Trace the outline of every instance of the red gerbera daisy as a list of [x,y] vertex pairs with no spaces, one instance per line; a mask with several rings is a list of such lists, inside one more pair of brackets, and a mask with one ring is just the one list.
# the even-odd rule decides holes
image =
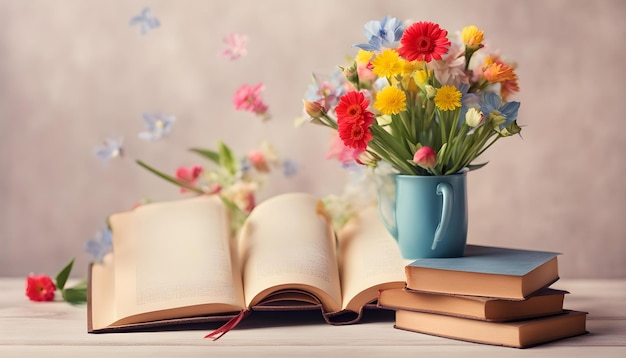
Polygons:
[[345,121],[353,122],[363,118],[364,116],[368,114],[373,117],[373,116],[367,109],[369,105],[369,101],[364,97],[363,93],[356,91],[351,91],[341,97],[335,110],[336,112],[338,122]]
[[369,102],[361,92],[355,91],[351,91],[340,98],[339,103],[336,108],[337,120],[339,136],[347,147],[354,148],[361,150],[365,150],[368,142],[373,138],[369,129],[374,121],[374,115],[368,110]]
[[355,122],[349,122],[345,121],[338,125],[338,130],[339,136],[342,140],[345,146],[363,151],[367,148],[367,143],[372,139],[372,135],[370,131],[369,126],[364,122],[359,120]]
[[405,30],[403,35],[400,41],[402,46],[398,50],[399,55],[408,61],[416,61],[414,60],[429,62],[434,59],[438,61],[442,59],[441,55],[446,54],[451,43],[446,37],[448,32],[440,27],[440,26],[431,22],[418,22],[413,24]]

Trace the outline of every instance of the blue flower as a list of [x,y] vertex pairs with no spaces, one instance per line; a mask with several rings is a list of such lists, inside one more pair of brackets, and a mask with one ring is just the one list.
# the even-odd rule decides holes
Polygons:
[[285,159],[283,163],[283,172],[286,177],[290,177],[294,175],[299,171],[299,167],[298,163],[292,160],[288,159]]
[[364,32],[368,40],[368,44],[355,44],[354,46],[366,51],[379,51],[383,47],[392,47],[395,42],[400,40],[404,31],[404,27],[402,23],[398,18],[387,16],[379,21],[369,21],[365,26]]
[[151,141],[156,141],[168,135],[171,130],[176,118],[172,116],[165,116],[161,113],[151,114],[147,113],[143,113],[142,115],[147,128],[146,127],[146,131],[139,133],[138,138]]
[[140,32],[143,36],[152,29],[154,29],[160,26],[159,20],[155,16],[150,16],[150,7],[145,7],[139,15],[132,17],[129,22],[130,26],[140,25]]
[[331,108],[337,105],[339,99],[346,91],[345,87],[346,79],[342,72],[337,69],[331,73],[331,75],[327,78],[322,78],[314,73],[313,77],[314,83],[308,86],[304,96],[307,101],[320,103],[326,108]]
[[503,103],[502,98],[494,93],[488,93],[483,92],[481,95],[481,111],[486,115],[484,116],[489,116],[492,112],[497,111],[496,114],[503,116],[505,120],[498,128],[502,129],[506,127],[515,120],[517,119],[518,111],[520,106],[520,102],[515,102],[515,101]]
[[121,157],[123,156],[122,138],[117,139],[111,138],[107,138],[102,145],[95,149],[95,155],[101,160],[108,163],[108,160]]
[[470,87],[469,84],[463,83],[456,85],[457,89],[461,92],[462,96],[461,101],[462,105],[459,120],[459,127],[465,123],[466,115],[467,111],[471,108],[476,108],[479,106],[479,102],[480,98],[476,93],[472,93],[468,92]]
[[85,251],[91,255],[96,262],[101,262],[104,256],[108,253],[112,251],[112,232],[107,226],[98,231],[93,238],[85,243]]

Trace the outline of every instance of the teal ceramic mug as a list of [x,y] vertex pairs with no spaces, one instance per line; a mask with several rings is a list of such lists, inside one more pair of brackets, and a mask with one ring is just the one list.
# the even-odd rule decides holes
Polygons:
[[379,189],[379,210],[381,218],[385,226],[398,243],[402,256],[406,259],[457,257],[463,256],[466,243],[468,219],[467,210],[466,180],[467,171],[456,174],[443,176],[427,176],[395,175],[391,176],[396,188],[386,193],[383,189]]

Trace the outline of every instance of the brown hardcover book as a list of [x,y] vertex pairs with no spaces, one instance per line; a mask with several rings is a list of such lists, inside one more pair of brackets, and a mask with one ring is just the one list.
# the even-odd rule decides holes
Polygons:
[[467,245],[463,257],[453,258],[434,258],[418,259],[409,264],[405,268],[407,287],[412,290],[437,293],[492,297],[516,300],[523,300],[541,289],[549,286],[559,279],[557,257],[559,253],[541,251],[474,245]]
[[376,300],[379,290],[404,287],[405,279],[403,269],[406,265],[393,238],[388,234],[380,221],[375,207],[365,209],[336,235],[320,201],[310,194],[290,193],[270,198],[257,206],[247,219],[237,237],[232,237],[228,212],[221,200],[214,196],[201,196],[188,199],[144,205],[131,211],[112,215],[109,220],[113,235],[113,253],[106,256],[103,262],[91,264],[88,285],[88,332],[110,332],[198,322],[233,320],[233,325],[251,310],[288,310],[321,309],[327,321],[333,324],[351,323],[359,320],[363,308]]
[[520,348],[525,348],[557,340],[587,333],[586,328],[586,312],[566,310],[563,314],[518,321],[506,322],[491,322],[415,311],[397,310],[395,328],[449,338],[479,343]]
[[410,310],[456,316],[473,319],[492,321],[512,321],[558,314],[563,312],[563,304],[566,291],[546,288],[525,300],[507,300],[489,297],[458,295],[447,295],[419,292],[406,289],[396,289],[380,290],[378,302],[379,307],[394,310]]

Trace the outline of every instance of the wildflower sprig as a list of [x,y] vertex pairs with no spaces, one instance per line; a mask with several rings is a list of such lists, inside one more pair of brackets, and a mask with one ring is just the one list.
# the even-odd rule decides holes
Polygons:
[[324,94],[329,93],[328,84],[320,82],[317,76],[304,101],[305,112],[311,118],[310,122],[334,129],[354,161],[361,164],[376,165],[380,160],[389,163],[398,173],[412,175],[450,175],[465,169],[473,170],[486,165],[473,163],[477,158],[501,138],[520,133],[521,129],[517,122],[519,102],[507,102],[509,96],[519,91],[515,65],[488,51],[483,44],[484,33],[475,26],[468,26],[455,36],[431,22],[417,22],[405,26],[397,18],[386,17],[379,21],[368,22],[365,27],[368,43],[355,45],[361,49],[348,66],[340,67],[344,78],[329,92],[339,94],[332,102]]
[[273,147],[267,142],[263,142],[258,149],[249,151],[247,155],[242,158],[237,157],[232,149],[223,142],[218,141],[216,150],[195,147],[188,149],[213,164],[206,167],[197,164],[190,167],[179,167],[174,175],[167,174],[140,160],[136,161],[138,165],[161,178],[179,187],[182,193],[190,192],[199,195],[218,195],[230,211],[232,228],[233,233],[237,231],[256,204],[257,191],[264,185],[265,176],[275,169],[282,168],[284,175],[290,176],[296,173],[295,163],[289,160],[280,160]]

